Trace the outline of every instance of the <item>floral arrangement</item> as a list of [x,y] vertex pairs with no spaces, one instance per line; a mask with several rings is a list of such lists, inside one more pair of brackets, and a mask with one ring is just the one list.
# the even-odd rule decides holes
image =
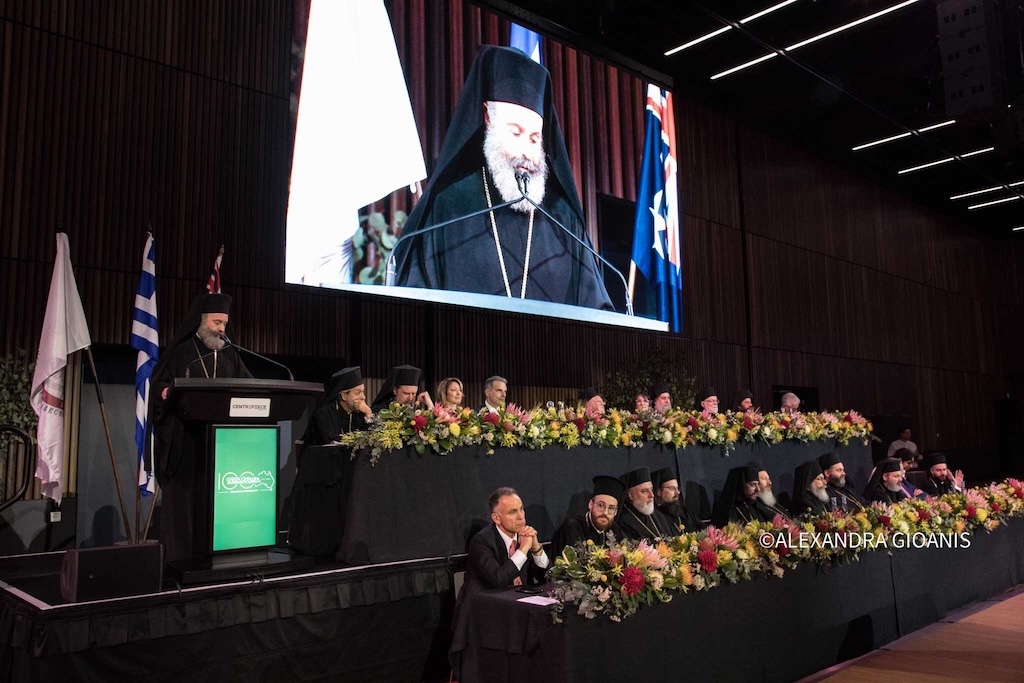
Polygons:
[[837,512],[791,521],[779,515],[771,522],[752,522],[742,526],[732,523],[721,529],[714,527],[655,542],[611,541],[602,547],[590,541],[566,548],[551,569],[557,603],[553,608],[555,621],[560,621],[566,605],[576,605],[576,613],[586,618],[604,616],[616,622],[635,613],[640,606],[669,602],[678,594],[712,589],[718,586],[764,576],[781,577],[802,562],[825,564],[857,560],[861,552],[904,547],[894,543],[897,538],[936,536],[949,537],[994,530],[1009,518],[1024,516],[1024,482],[1012,479],[923,501],[910,499],[893,505],[877,504],[852,514]]
[[511,403],[496,413],[465,408],[455,413],[438,404],[431,410],[393,404],[379,413],[379,419],[368,430],[341,435],[341,442],[356,449],[370,449],[372,463],[376,463],[383,453],[411,446],[422,454],[428,450],[444,456],[459,446],[485,445],[489,454],[502,447],[539,448],[558,445],[568,448],[580,446],[629,447],[651,442],[681,448],[698,445],[719,447],[728,453],[738,442],[776,444],[784,440],[807,442],[831,439],[844,446],[854,441],[866,443],[873,438],[871,423],[855,411],[794,414],[722,413],[707,416],[695,411],[673,410],[664,415],[648,412],[635,413],[614,409],[598,418],[587,417],[583,406],[521,408]]

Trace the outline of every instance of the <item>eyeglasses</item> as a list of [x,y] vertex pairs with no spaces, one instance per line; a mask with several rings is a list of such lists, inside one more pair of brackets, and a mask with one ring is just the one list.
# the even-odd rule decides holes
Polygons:
[[603,502],[595,502],[594,504],[596,509],[600,511],[606,511],[613,514],[617,512],[618,508],[616,505],[608,505]]

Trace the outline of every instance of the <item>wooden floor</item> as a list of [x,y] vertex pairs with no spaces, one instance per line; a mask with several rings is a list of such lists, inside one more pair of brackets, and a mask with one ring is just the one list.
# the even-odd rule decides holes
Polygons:
[[1007,594],[968,608],[860,658],[810,677],[804,681],[830,681],[840,683],[904,683],[920,681],[1011,681],[1024,682],[1024,589],[1019,587]]

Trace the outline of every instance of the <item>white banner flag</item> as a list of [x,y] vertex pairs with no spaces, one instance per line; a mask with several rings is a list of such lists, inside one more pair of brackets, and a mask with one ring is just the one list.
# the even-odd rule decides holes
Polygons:
[[62,496],[64,433],[64,381],[68,355],[91,345],[91,340],[70,259],[68,240],[66,233],[57,233],[57,251],[33,378],[30,402],[38,417],[38,455],[36,474],[40,481],[44,495],[60,503]]

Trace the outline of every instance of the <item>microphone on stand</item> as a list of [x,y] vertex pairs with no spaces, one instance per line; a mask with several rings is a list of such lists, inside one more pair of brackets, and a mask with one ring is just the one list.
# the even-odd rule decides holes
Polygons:
[[440,229],[457,222],[485,214],[489,212],[507,207],[520,202],[521,198],[516,199],[450,219],[423,228],[412,232],[404,233],[395,243],[389,255],[386,266],[385,286],[395,286],[395,261],[399,246],[402,242]]
[[294,377],[291,371],[287,366],[268,357],[236,344],[229,339],[223,332],[219,337],[225,342],[226,346],[231,346],[240,351],[242,351],[284,369],[287,373],[290,381],[294,381]]
[[623,283],[626,300],[626,315],[634,316],[632,301],[626,279],[619,270],[590,246],[586,241],[582,239],[564,225],[537,203],[528,196],[528,189],[530,174],[525,172],[515,174],[517,185],[523,197],[515,202],[525,200],[592,254],[603,264],[617,275]]

